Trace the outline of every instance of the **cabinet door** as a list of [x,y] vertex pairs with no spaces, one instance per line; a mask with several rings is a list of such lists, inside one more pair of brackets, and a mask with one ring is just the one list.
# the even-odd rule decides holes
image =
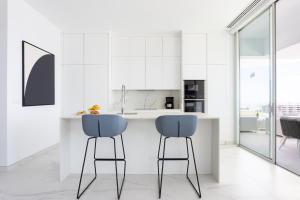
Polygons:
[[170,36],[166,36],[164,37],[163,38],[163,56],[166,57],[180,57],[181,55],[181,42],[180,37]]
[[83,34],[64,34],[63,39],[63,63],[72,65],[73,64],[83,64]]
[[146,88],[149,89],[163,89],[164,81],[164,77],[163,62],[162,57],[149,57],[147,58],[146,59]]
[[207,64],[213,65],[217,64],[218,65],[223,65],[227,63],[227,43],[228,37],[227,33],[219,32],[221,33],[208,33],[207,38]]
[[182,75],[183,80],[206,80],[206,65],[184,65],[183,64]]
[[129,69],[130,69],[127,73],[128,79],[128,83],[126,86],[127,89],[132,90],[141,90],[145,89],[145,58],[140,58],[134,57],[136,58],[130,58],[130,65]]
[[180,65],[181,67],[180,58],[172,57],[164,57],[163,60],[163,72],[164,76],[163,78],[164,84],[164,89],[171,90],[178,90],[180,89],[181,81],[180,73],[181,75],[181,70]]
[[230,86],[230,73],[227,65],[208,65],[207,72],[207,101],[208,107],[207,112],[209,115],[218,116],[220,120],[220,126],[221,140],[226,140],[225,138],[231,136],[232,132],[234,132],[233,125],[232,127],[233,121],[233,106],[235,106],[231,103],[233,100],[232,93]]
[[74,65],[76,66],[66,65],[68,66],[63,66],[62,73],[62,111],[63,115],[74,115],[76,112],[84,110],[83,91],[84,90],[83,85],[84,87],[83,80],[83,74],[84,74],[82,65]]
[[108,78],[109,76],[108,71],[108,67],[104,65],[97,66],[93,65],[94,66],[88,65],[90,66],[85,66],[85,71],[84,75],[85,75],[84,81],[85,91],[84,97],[85,105],[86,109],[91,106],[97,104],[101,106],[102,110],[107,110],[108,102]]
[[208,73],[207,81],[208,109],[208,114],[215,115],[217,115],[221,117],[226,117],[226,114],[230,112],[227,111],[229,101],[228,102],[229,86],[229,74],[226,65],[221,65],[217,66],[209,65],[208,68],[207,75]]
[[87,34],[85,35],[84,46],[84,63],[87,64],[108,64],[108,57],[109,47],[108,36],[99,34]]
[[130,90],[141,89],[145,89],[145,60],[144,58],[140,58],[134,57],[136,58],[124,57],[121,57],[117,58],[113,58],[112,63],[112,88],[116,90],[120,90],[123,83],[126,87],[126,89]]
[[182,38],[182,54],[183,64],[192,65],[205,65],[206,63],[206,34],[184,34]]
[[145,38],[141,37],[131,37],[129,42],[130,56],[133,57],[145,57]]
[[163,55],[162,50],[162,37],[150,37],[146,38],[146,56],[149,57],[161,57]]
[[117,90],[121,90],[123,84],[125,85],[129,85],[130,69],[130,58],[122,57],[116,57],[112,59],[112,69],[111,73],[112,89]]
[[129,49],[130,51],[129,44],[130,42],[129,37],[117,36],[112,38],[112,56],[115,57],[125,57],[130,55]]

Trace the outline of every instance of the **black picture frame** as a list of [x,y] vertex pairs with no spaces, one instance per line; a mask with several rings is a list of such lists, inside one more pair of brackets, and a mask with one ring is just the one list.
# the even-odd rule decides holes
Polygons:
[[[55,105],[55,55],[50,52],[43,49],[35,45],[23,40],[22,43],[22,107],[32,106]],[[38,57],[38,58],[32,65],[28,65],[27,59],[33,59],[33,52],[31,58],[30,53],[26,52],[31,50],[30,49],[34,50],[35,52],[39,52],[42,56]]]

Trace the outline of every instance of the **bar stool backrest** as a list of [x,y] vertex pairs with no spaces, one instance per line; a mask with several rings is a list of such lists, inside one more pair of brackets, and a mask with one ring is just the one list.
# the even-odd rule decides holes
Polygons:
[[113,137],[121,134],[126,130],[127,126],[127,122],[125,119],[118,115],[106,114],[102,114],[104,115],[83,115],[82,118],[82,124],[84,133],[88,136],[93,137]]
[[197,117],[193,115],[165,115],[157,118],[155,122],[158,132],[164,136],[169,137],[188,137],[192,136],[195,132],[197,125]]

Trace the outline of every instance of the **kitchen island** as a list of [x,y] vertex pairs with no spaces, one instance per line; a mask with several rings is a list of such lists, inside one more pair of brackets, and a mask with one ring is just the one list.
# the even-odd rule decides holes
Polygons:
[[[194,146],[198,170],[198,174],[210,174],[217,181],[219,181],[219,118],[200,113],[185,113],[179,110],[153,110],[149,111],[134,111],[126,113],[122,115],[128,122],[128,126],[123,135],[127,164],[127,174],[157,174],[157,165],[156,165],[159,140],[160,135],[157,131],[155,125],[155,119],[161,115],[181,115],[186,114],[198,116],[198,125],[194,136],[192,137]],[[85,148],[87,138],[82,131],[82,125],[81,116],[65,116],[61,118],[61,125],[60,160],[60,179],[62,180],[71,174],[79,174],[81,169]],[[186,157],[186,153],[185,138],[180,139],[169,139],[166,144],[166,157]],[[109,138],[98,139],[97,148],[97,157],[113,157],[113,141]],[[187,163],[183,161],[175,161],[166,163],[164,174],[185,174]],[[97,170],[99,174],[115,173],[114,162],[97,162]],[[85,173],[93,173],[93,145],[90,145],[87,156]],[[121,142],[119,137],[116,136],[118,157],[122,156]],[[122,164],[119,164],[120,172],[122,168]],[[192,167],[190,167],[191,173],[193,173]]]

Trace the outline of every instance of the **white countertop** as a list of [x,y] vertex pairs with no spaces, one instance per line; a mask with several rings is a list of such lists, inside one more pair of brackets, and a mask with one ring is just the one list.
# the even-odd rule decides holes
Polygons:
[[[169,110],[165,109],[160,109],[162,110],[129,110],[124,112],[129,114],[127,114],[122,115],[117,112],[119,111],[101,112],[100,110],[100,114],[118,114],[124,118],[129,120],[148,119],[155,119],[160,116],[163,115],[195,115],[199,118],[197,119],[219,119],[219,118],[215,116],[211,116],[203,113],[195,112],[184,112],[178,109]],[[63,116],[60,118],[65,119],[81,119],[81,116],[73,115],[69,115],[67,116]]]

